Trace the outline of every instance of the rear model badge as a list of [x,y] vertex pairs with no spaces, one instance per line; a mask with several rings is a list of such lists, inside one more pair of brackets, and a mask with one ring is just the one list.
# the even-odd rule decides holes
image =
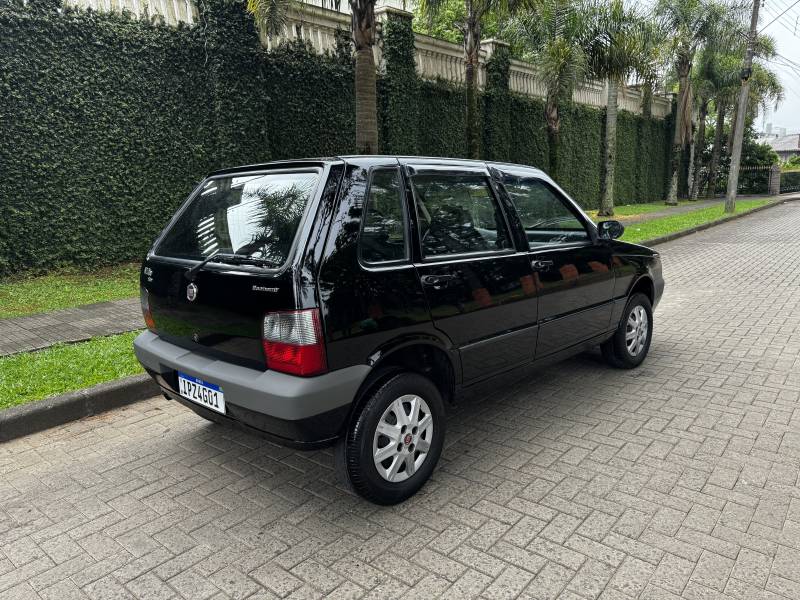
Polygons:
[[192,301],[196,299],[198,292],[198,288],[195,283],[191,283],[187,286],[186,293],[187,300]]

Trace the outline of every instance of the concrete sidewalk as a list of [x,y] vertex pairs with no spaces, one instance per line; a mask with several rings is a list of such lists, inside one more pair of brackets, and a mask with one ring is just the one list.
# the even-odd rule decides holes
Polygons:
[[60,342],[73,342],[85,340],[95,337],[133,331],[144,327],[139,298],[98,303],[61,310],[21,317],[0,320],[0,356],[41,349],[45,348]]

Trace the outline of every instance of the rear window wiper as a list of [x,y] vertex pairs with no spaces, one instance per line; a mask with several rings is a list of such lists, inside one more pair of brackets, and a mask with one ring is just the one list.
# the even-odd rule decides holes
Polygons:
[[207,257],[200,262],[190,268],[185,272],[185,276],[189,281],[193,281],[197,272],[210,262],[221,262],[231,264],[249,264],[261,266],[278,266],[273,262],[263,259],[232,253],[224,253],[218,252]]

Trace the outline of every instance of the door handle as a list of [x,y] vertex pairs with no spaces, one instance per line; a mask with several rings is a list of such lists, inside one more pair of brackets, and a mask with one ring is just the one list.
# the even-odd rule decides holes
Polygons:
[[442,274],[438,275],[426,275],[421,278],[423,284],[430,286],[437,290],[446,287],[455,279],[455,275],[449,274]]
[[531,260],[531,267],[535,270],[540,271],[544,271],[549,270],[549,268],[553,266],[554,262],[551,260]]

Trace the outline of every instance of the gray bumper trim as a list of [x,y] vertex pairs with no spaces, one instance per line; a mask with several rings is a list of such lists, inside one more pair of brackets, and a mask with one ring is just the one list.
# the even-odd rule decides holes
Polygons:
[[283,420],[297,420],[315,416],[351,403],[370,370],[368,365],[358,365],[337,370],[320,376],[303,378],[272,371],[260,371],[225,362],[201,354],[195,353],[165,341],[147,330],[134,340],[135,355],[145,368],[161,374],[178,370],[219,385],[224,393],[226,402]]

